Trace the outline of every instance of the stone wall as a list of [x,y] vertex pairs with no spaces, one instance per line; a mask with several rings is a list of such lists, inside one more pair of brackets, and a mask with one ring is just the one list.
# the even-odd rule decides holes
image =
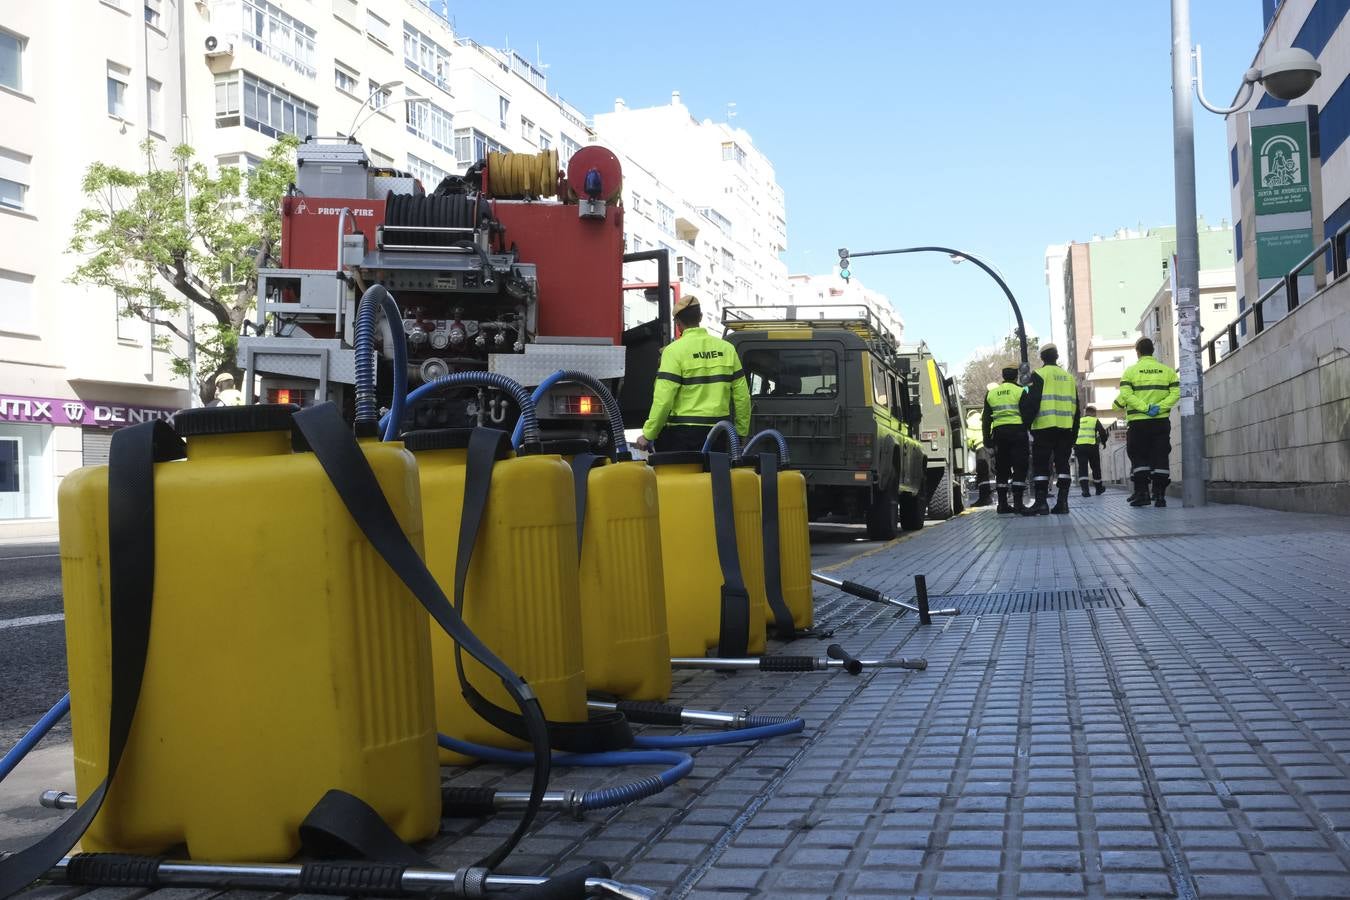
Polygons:
[[1350,514],[1350,279],[1342,279],[1307,301],[1204,373],[1206,442],[1209,459],[1209,500],[1250,504],[1285,510]]

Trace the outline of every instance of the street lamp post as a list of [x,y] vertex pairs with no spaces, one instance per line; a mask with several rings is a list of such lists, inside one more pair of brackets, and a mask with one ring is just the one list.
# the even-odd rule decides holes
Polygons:
[[[377,107],[370,106],[375,97],[390,89],[404,84],[403,80],[394,80],[376,86],[358,108],[347,133],[348,137],[354,137],[359,127],[388,105],[388,103]],[[399,100],[390,102],[399,103],[418,102],[430,99],[416,94],[409,94]],[[361,117],[362,113],[368,106],[372,110],[363,120]]]
[[1244,75],[1239,103],[1228,109],[1215,108],[1204,97],[1199,47],[1195,50],[1196,66],[1194,79],[1191,71],[1190,0],[1171,0],[1175,199],[1177,240],[1176,290],[1175,297],[1179,346],[1178,374],[1181,385],[1182,494],[1184,507],[1205,506],[1207,481],[1202,369],[1200,348],[1198,228],[1196,204],[1194,135],[1191,93],[1193,84],[1204,108],[1223,115],[1234,113],[1250,100],[1255,84],[1261,83],[1267,92],[1279,99],[1292,100],[1307,92],[1320,73],[1320,66],[1310,54],[1294,47],[1271,54],[1264,69],[1250,68]]
[[1029,384],[1030,376],[1026,331],[1020,308],[1011,290],[1005,281],[992,267],[973,255],[960,250],[937,246],[920,246],[899,249],[872,251],[853,252],[842,249],[838,252],[842,259],[861,257],[929,252],[941,253],[955,259],[966,260],[974,264],[991,277],[1000,287],[1012,308],[1017,324],[1017,332],[1020,344],[1020,356],[1019,379],[1022,384]]

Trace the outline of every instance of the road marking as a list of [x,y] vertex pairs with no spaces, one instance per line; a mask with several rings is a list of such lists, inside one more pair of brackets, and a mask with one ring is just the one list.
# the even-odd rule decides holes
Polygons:
[[0,630],[47,624],[65,620],[63,614],[49,614],[17,618],[4,620],[0,620]]
[[58,558],[60,554],[43,554],[41,555],[2,556],[0,556],[0,562],[15,560]]

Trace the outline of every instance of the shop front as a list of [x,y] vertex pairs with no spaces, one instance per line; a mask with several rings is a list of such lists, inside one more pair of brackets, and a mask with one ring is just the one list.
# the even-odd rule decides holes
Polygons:
[[0,524],[56,518],[56,490],[61,477],[79,466],[105,463],[112,433],[120,427],[172,416],[173,408],[113,402],[0,394]]

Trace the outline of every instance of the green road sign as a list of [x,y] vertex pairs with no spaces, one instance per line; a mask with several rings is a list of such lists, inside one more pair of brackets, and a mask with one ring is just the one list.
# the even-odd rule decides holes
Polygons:
[[1255,198],[1255,215],[1264,215],[1311,211],[1312,205],[1308,143],[1308,127],[1306,121],[1284,123],[1252,127],[1253,186]]

